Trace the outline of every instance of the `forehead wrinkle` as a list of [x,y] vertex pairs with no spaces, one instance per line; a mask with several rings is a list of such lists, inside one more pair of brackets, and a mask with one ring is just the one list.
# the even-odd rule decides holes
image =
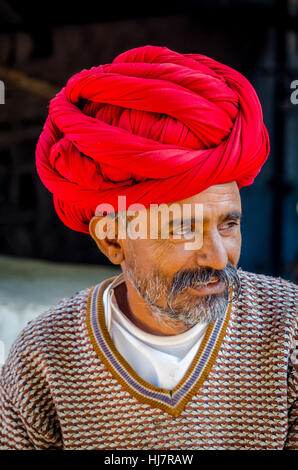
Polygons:
[[[233,209],[235,210],[230,210],[226,212],[222,213],[217,216],[217,219],[222,221],[228,219],[238,219],[239,221],[242,219],[242,215],[241,211],[237,210]],[[193,216],[193,217],[185,219],[182,219],[183,224],[190,223],[194,223],[199,221],[201,220],[197,218]],[[203,223],[210,223],[212,219],[208,216],[203,216]],[[169,220],[169,225],[175,225],[173,224],[179,222],[179,219]]]

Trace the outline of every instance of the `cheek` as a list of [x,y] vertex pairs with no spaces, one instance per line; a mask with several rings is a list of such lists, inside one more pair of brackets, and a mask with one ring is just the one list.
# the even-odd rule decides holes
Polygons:
[[160,240],[156,241],[152,240],[134,240],[134,252],[137,260],[138,270],[144,276],[148,274],[153,267],[166,276],[172,277],[177,271],[185,269],[192,264],[193,253],[189,250],[185,250],[184,243],[172,243],[167,240]]
[[177,272],[184,269],[191,268],[194,263],[194,252],[190,250],[186,250],[183,243],[173,243],[165,240],[157,245],[155,247],[152,251],[153,260],[154,264],[158,266],[163,272],[171,277]]
[[137,240],[129,240],[126,244],[126,255],[125,253],[126,264],[129,265],[136,264],[138,273],[143,277],[147,277],[149,272],[150,273],[152,269],[156,268],[160,269],[163,265],[164,251],[150,240],[135,239]]
[[225,240],[225,246],[228,257],[231,260],[235,263],[237,263],[239,259],[241,250],[242,239],[240,230],[237,230],[237,231],[234,235],[230,237]]

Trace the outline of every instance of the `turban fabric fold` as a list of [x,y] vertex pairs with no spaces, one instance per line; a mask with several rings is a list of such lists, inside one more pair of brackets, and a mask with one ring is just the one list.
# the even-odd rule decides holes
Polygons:
[[177,53],[166,48],[148,45],[130,50],[117,56],[112,63],[84,70],[70,78],[66,85],[50,102],[48,116],[36,147],[36,167],[42,182],[52,192],[56,211],[63,222],[74,230],[89,233],[89,222],[99,204],[110,203],[117,212],[118,196],[126,196],[126,210],[132,203],[140,203],[148,208],[151,204],[172,203],[193,196],[213,185],[236,181],[239,189],[253,182],[269,154],[269,138],[263,122],[262,109],[255,91],[246,78],[231,68],[203,55]]

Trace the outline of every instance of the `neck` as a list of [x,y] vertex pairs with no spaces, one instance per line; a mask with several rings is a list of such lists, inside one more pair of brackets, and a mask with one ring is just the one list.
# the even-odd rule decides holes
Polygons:
[[189,329],[183,322],[178,322],[172,319],[159,321],[148,303],[139,294],[131,283],[124,274],[125,282],[115,288],[115,294],[119,307],[124,315],[139,328],[148,333],[155,335],[164,336],[181,334]]

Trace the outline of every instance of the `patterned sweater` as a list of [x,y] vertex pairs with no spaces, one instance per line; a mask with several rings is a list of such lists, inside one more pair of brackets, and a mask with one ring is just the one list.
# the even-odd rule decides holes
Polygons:
[[102,295],[104,290],[114,277],[63,300],[56,306],[29,323],[16,340],[2,369],[0,399],[0,449],[136,449],[155,450],[212,449],[221,450],[298,449],[297,412],[297,352],[295,348],[295,336],[297,328],[297,286],[283,279],[242,271],[240,267],[241,295],[228,307],[225,317],[210,324],[196,355],[186,374],[173,390],[162,389],[150,384],[137,375],[116,349],[105,325]]

